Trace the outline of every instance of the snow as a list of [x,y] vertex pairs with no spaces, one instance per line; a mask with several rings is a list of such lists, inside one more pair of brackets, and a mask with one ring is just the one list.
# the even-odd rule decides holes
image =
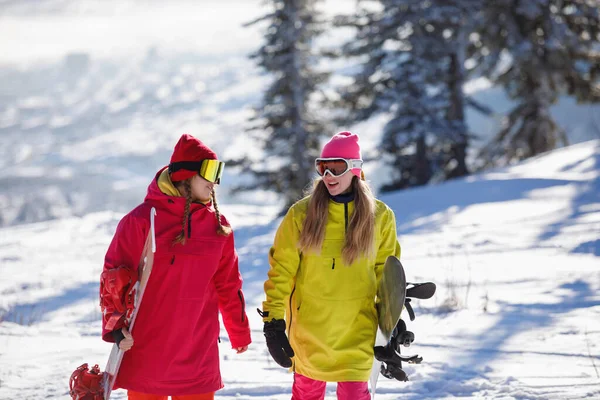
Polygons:
[[[251,103],[257,99],[265,80],[244,56],[259,44],[259,32],[240,25],[261,14],[260,1],[195,2],[180,0],[174,5],[149,0],[141,10],[133,0],[117,1],[2,1],[0,6],[0,106],[0,372],[0,399],[67,399],[69,375],[84,362],[104,367],[111,346],[101,341],[98,281],[106,249],[121,215],[140,201],[155,170],[166,163],[177,137],[184,132],[193,133],[230,158],[255,145],[243,130]],[[417,319],[406,323],[417,339],[405,354],[419,353],[425,359],[421,365],[405,366],[410,379],[406,384],[379,377],[377,399],[600,399],[600,145],[594,108],[563,101],[553,108],[577,143],[511,167],[492,170],[456,181],[379,196],[395,211],[403,261],[409,281],[435,281],[439,289],[433,299],[413,302]],[[263,340],[261,319],[255,311],[264,298],[263,285],[268,269],[267,255],[277,226],[277,196],[267,193],[233,196],[229,187],[247,178],[229,169],[220,192],[221,208],[234,227],[254,344],[241,356],[231,350],[224,329],[221,334],[222,374],[226,385],[216,398],[284,400],[291,397],[292,375],[272,362]],[[507,100],[483,82],[474,82],[468,93],[494,102],[495,110],[507,109]],[[373,121],[355,126],[370,154],[378,139],[380,122]],[[478,117],[474,131],[489,132],[495,121]],[[377,162],[368,162],[367,179],[382,180]],[[328,0],[326,11],[335,13],[343,4]],[[326,399],[335,399],[335,385],[329,384]],[[114,399],[126,399],[125,391],[117,390]]]
[[[395,193],[380,197],[395,210],[403,261],[410,281],[435,281],[439,289],[433,299],[414,302],[417,319],[407,323],[418,339],[405,353],[418,353],[424,357],[424,364],[406,367],[411,382],[401,383],[380,378],[378,399],[449,399],[454,398],[533,399],[598,398],[600,391],[598,372],[600,368],[600,274],[598,233],[600,229],[600,141],[591,141],[554,151],[518,165],[436,186]],[[83,362],[104,364],[111,346],[101,341],[97,290],[103,257],[121,213],[101,212],[78,217],[2,228],[0,238],[0,308],[5,312],[0,328],[0,399],[66,398],[68,377]],[[262,284],[266,277],[268,252],[277,224],[274,208],[227,204],[222,207],[234,226],[244,280],[253,340],[249,352],[238,356],[230,349],[224,329],[221,335],[222,372],[227,387],[219,393],[219,397],[289,399],[292,376],[268,358],[260,318],[254,311],[263,299]],[[327,398],[334,398],[335,387],[330,384]],[[124,391],[118,390],[114,397],[124,399]]]

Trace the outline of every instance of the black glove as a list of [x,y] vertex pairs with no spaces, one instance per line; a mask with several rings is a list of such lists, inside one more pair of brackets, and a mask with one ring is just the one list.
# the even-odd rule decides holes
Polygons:
[[271,321],[265,322],[263,331],[266,339],[266,342],[269,352],[274,360],[281,366],[285,368],[288,368],[292,366],[291,356],[292,358],[294,356],[294,352],[290,345],[287,337],[285,333],[286,325],[285,321],[281,319],[272,319]]

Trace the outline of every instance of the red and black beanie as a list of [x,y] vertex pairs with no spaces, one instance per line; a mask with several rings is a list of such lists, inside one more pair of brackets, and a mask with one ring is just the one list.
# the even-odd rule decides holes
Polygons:
[[[175,146],[170,161],[171,164],[184,161],[200,161],[208,159],[217,159],[216,153],[201,141],[198,139],[188,134],[183,134]],[[171,180],[175,182],[184,180],[192,177],[197,174],[197,171],[182,169],[180,169],[170,173]]]

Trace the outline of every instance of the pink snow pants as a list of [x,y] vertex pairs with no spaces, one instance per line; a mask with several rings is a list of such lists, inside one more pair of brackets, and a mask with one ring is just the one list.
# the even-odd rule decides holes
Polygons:
[[[311,379],[295,372],[294,377],[294,381],[292,389],[292,400],[324,400],[326,389],[326,382]],[[371,398],[368,388],[368,382],[337,382],[337,400],[370,400]]]

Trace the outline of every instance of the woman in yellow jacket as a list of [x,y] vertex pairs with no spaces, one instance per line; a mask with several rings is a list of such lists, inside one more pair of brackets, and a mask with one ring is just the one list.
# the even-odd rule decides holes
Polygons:
[[377,327],[375,299],[378,284],[386,258],[391,255],[400,256],[394,213],[388,206],[375,198],[366,182],[362,178],[362,162],[358,136],[349,132],[339,132],[325,146],[315,164],[319,177],[310,195],[291,206],[279,227],[269,255],[270,269],[265,286],[266,300],[263,304],[264,331],[269,351],[277,364],[295,371],[291,400],[324,400],[326,382],[338,382],[337,395],[340,400],[370,400],[367,382],[373,365],[373,350]]

